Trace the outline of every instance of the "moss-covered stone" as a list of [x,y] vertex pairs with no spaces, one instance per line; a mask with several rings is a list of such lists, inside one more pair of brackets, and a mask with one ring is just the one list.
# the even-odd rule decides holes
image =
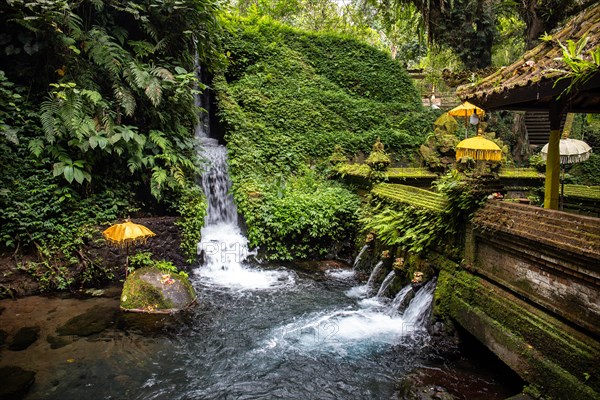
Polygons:
[[465,270],[442,270],[439,276],[435,299],[435,311],[437,315],[447,315],[458,322],[495,353],[524,379],[543,388],[544,392],[555,398],[567,399],[600,398],[600,367],[597,362],[600,357],[600,349],[598,342],[568,326],[486,281]]
[[390,158],[385,152],[383,144],[378,137],[376,141],[373,146],[373,149],[369,156],[365,162],[373,171],[377,171],[381,172],[386,170],[389,166],[391,162]]
[[196,294],[187,277],[176,273],[166,273],[154,267],[145,267],[135,271],[129,276],[125,282],[121,298],[121,308],[125,310],[131,310],[149,312],[176,311],[189,307],[196,299]]

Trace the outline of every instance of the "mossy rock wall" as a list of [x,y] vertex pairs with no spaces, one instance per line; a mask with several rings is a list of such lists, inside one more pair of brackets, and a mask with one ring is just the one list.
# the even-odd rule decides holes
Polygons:
[[600,344],[593,338],[571,327],[500,288],[468,271],[458,269],[452,270],[446,269],[440,271],[436,293],[434,311],[438,316],[445,315],[453,319],[475,336],[527,382],[540,386],[545,393],[553,398],[569,400],[592,399],[600,399]]
[[126,279],[121,297],[121,308],[125,310],[145,312],[165,312],[182,310],[188,307],[196,301],[196,294],[187,277],[174,273],[166,273],[153,267],[145,267],[135,271]]

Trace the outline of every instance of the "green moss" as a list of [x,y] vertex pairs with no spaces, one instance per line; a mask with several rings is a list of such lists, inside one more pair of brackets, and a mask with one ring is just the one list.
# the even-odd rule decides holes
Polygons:
[[545,175],[534,168],[502,168],[499,173],[499,178],[517,178],[538,179],[544,179]]
[[165,298],[161,291],[140,277],[145,273],[153,270],[153,267],[146,267],[137,270],[132,273],[124,283],[121,299],[121,307],[125,309],[148,309],[149,307],[153,309],[169,309],[173,307],[173,303],[170,300]]
[[446,204],[445,198],[440,194],[410,186],[395,184],[378,184],[372,188],[372,194],[377,197],[386,200],[397,203],[402,203],[413,206],[425,208],[432,211],[438,212],[442,212]]
[[597,363],[600,353],[598,343],[566,326],[548,315],[515,298],[465,270],[446,271],[442,270],[439,276],[435,297],[434,311],[438,316],[455,319],[489,346],[495,347],[492,342],[499,343],[517,356],[526,361],[519,373],[528,381],[539,384],[550,393],[561,398],[597,398],[600,387],[600,367]]
[[592,200],[600,200],[600,186],[571,185],[564,185],[564,193],[565,197],[572,198],[578,198]]

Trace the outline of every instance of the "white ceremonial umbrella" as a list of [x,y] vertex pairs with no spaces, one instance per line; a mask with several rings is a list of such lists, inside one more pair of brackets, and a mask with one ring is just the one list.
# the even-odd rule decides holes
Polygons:
[[[562,210],[563,206],[564,184],[564,165],[577,163],[585,161],[589,158],[592,149],[588,144],[581,140],[568,138],[560,139],[559,146],[560,162],[562,171],[560,203],[560,209]],[[546,161],[547,157],[549,142],[541,150],[541,155],[543,160]]]

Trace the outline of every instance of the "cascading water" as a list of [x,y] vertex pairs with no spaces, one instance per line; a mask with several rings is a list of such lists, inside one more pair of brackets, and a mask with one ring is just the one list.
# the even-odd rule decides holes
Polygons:
[[390,304],[388,311],[388,315],[394,315],[405,310],[407,306],[407,303],[413,298],[410,296],[414,296],[414,291],[411,285],[407,285],[399,291],[395,297]]
[[379,261],[375,266],[373,269],[371,274],[366,284],[367,290],[373,290],[375,282],[379,275],[381,270],[383,267],[383,261]]
[[395,277],[395,272],[391,271],[386,277],[382,283],[382,284],[375,297],[379,298],[385,295],[387,290],[391,284]]
[[[293,284],[293,275],[288,272],[277,270],[266,271],[254,268],[246,263],[247,257],[256,253],[249,251],[247,238],[243,234],[238,224],[238,215],[234,200],[230,192],[231,186],[228,171],[227,149],[224,145],[220,145],[216,139],[207,137],[210,129],[207,124],[208,118],[201,116],[196,133],[201,145],[199,156],[206,161],[206,166],[201,179],[202,187],[208,203],[207,213],[201,233],[201,240],[198,246],[198,253],[203,255],[204,261],[204,266],[198,270],[200,276],[210,283],[237,289],[263,289]],[[197,97],[198,106],[206,110],[206,96],[202,95]]]
[[367,251],[369,246],[368,245],[364,245],[359,252],[357,256],[354,261],[353,265],[353,269],[356,269],[359,265],[365,252]]

